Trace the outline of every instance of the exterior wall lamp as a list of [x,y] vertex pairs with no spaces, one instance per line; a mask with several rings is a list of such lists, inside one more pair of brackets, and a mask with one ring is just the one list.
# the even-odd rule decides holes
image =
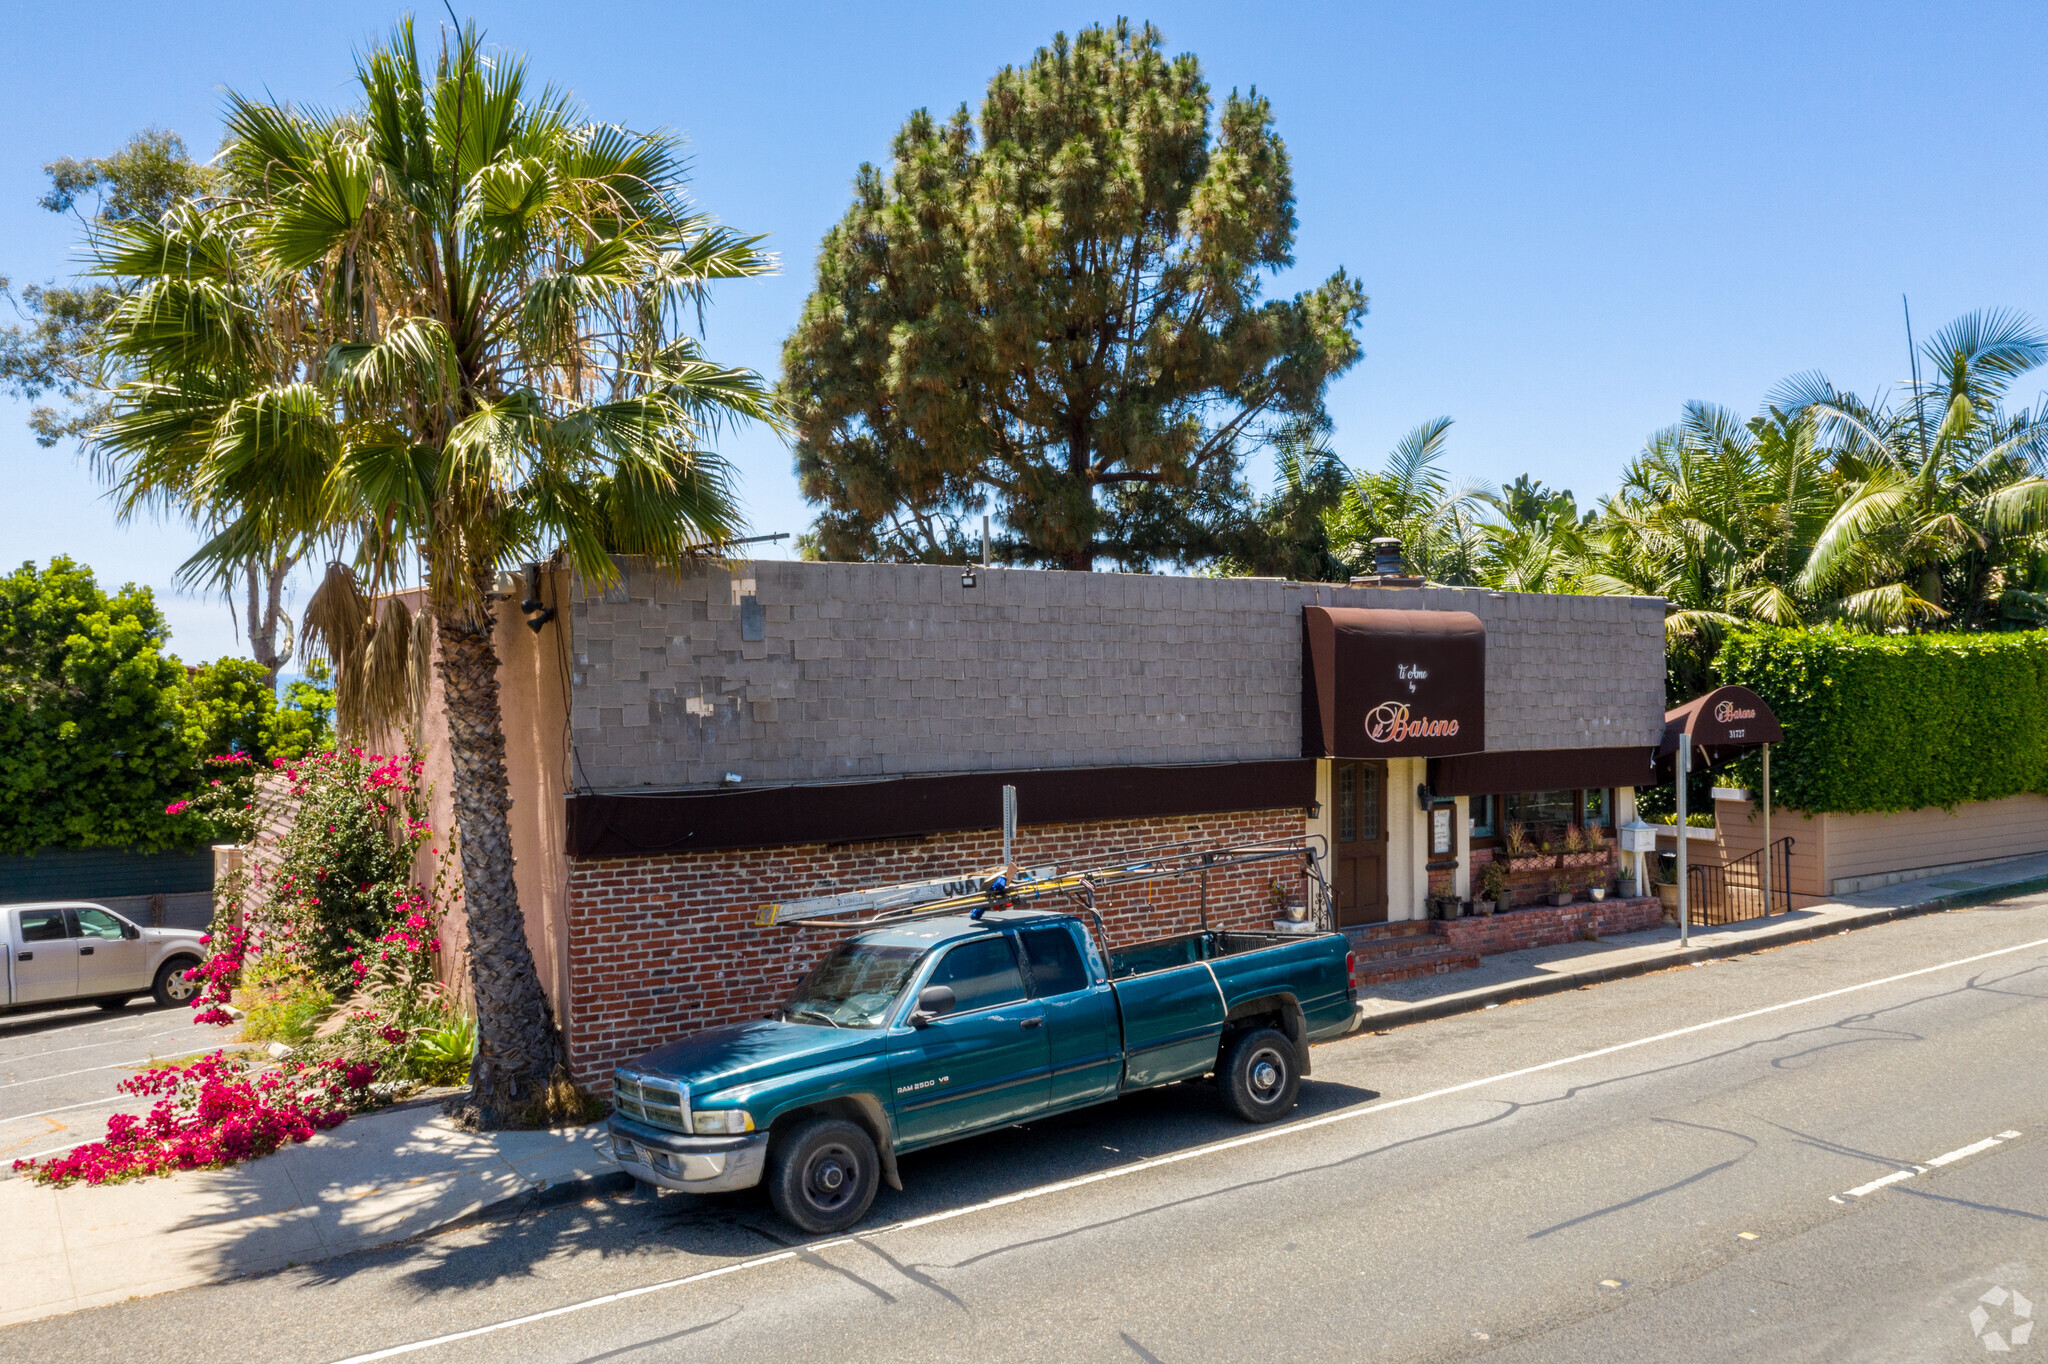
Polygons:
[[526,596],[519,604],[520,610],[527,615],[526,624],[537,635],[546,623],[555,618],[556,612],[554,608],[546,606],[540,598],[540,580],[541,566],[536,562],[525,564],[526,586]]

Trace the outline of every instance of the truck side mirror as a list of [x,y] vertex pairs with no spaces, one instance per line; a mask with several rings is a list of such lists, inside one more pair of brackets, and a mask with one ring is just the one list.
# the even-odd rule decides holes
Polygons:
[[949,1012],[955,1007],[957,1000],[955,993],[949,986],[933,985],[926,988],[919,993],[916,1007],[907,1021],[913,1027],[924,1027],[934,1019]]

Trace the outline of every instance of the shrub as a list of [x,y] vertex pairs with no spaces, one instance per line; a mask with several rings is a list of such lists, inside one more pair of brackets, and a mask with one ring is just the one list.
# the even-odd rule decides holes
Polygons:
[[311,1040],[320,1023],[335,1007],[335,998],[316,981],[301,975],[253,984],[244,990],[241,1003],[245,1013],[241,1035],[245,1041],[276,1041],[298,1046]]
[[367,1105],[375,1066],[341,1061],[259,1067],[244,1057],[217,1051],[193,1062],[156,1067],[121,1082],[120,1089],[139,1096],[161,1096],[144,1118],[122,1113],[109,1118],[106,1139],[84,1144],[50,1160],[16,1160],[13,1167],[42,1183],[63,1185],[78,1181],[99,1184],[189,1169],[220,1168],[277,1150],[339,1124],[352,1109]]
[[318,753],[300,762],[283,764],[292,809],[291,822],[279,838],[277,863],[268,880],[269,916],[277,927],[269,950],[283,951],[338,996],[349,994],[366,980],[370,961],[389,950],[388,934],[401,930],[431,943],[429,894],[412,881],[414,855],[431,835],[418,755],[383,756],[353,748]]
[[475,1021],[467,1015],[456,1012],[442,1025],[423,1029],[416,1037],[407,1063],[411,1076],[426,1084],[455,1085],[466,1082],[475,1054],[477,1037]]
[[[1715,662],[1721,681],[1749,686],[1771,705],[1787,735],[1773,753],[1774,802],[1810,813],[1896,811],[1996,799],[2027,792],[2048,793],[2048,634],[2040,631],[1969,635],[1868,636],[1831,628],[1802,631],[1756,628],[1731,632]],[[1737,762],[1735,783],[1760,790],[1759,761],[1752,753]]]

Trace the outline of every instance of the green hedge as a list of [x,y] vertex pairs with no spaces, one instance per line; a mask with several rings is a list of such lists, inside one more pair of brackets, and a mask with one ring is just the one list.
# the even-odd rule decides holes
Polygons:
[[[1771,704],[1786,732],[1786,742],[1773,748],[1774,803],[1806,812],[1878,812],[1940,807],[2048,790],[2048,631],[1957,635],[1869,636],[1833,629],[1803,631],[1757,628],[1731,633],[1715,660],[1720,682],[1747,685]],[[1758,789],[1758,757],[1750,753],[1736,765],[1741,784]]]

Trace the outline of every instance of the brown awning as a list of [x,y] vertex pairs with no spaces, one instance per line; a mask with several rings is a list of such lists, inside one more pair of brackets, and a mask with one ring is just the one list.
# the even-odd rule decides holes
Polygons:
[[1749,688],[1737,685],[1721,686],[1667,713],[1665,731],[1658,752],[1661,757],[1676,753],[1681,733],[1691,733],[1694,751],[1750,747],[1784,740],[1783,730],[1767,703]]
[[1304,607],[1304,652],[1303,755],[1352,758],[1433,757],[1482,751],[1485,746],[1485,635],[1483,623],[1470,612]]
[[1560,749],[1493,752],[1447,757],[1430,762],[1429,786],[1435,795],[1489,795],[1552,790],[1647,786],[1654,783],[1653,748],[1635,747]]

